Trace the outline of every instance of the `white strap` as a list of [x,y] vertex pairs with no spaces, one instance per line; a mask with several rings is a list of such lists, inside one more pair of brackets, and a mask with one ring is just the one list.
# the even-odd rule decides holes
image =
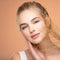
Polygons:
[[25,51],[21,51],[20,53],[19,51],[21,58],[21,60],[27,60],[27,57]]

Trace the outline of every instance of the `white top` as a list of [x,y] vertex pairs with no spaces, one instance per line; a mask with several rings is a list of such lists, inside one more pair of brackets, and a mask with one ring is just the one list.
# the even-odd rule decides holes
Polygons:
[[21,57],[21,60],[27,60],[27,57],[25,51],[20,51],[19,53]]

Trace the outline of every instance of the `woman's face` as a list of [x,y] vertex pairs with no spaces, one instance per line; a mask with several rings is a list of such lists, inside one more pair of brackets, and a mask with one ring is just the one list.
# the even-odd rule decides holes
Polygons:
[[47,28],[43,18],[40,13],[38,9],[36,8],[29,8],[31,9],[24,10],[24,11],[20,13],[19,18],[19,24],[20,22],[19,26],[21,30],[22,33],[27,40],[28,41],[29,41],[34,44],[38,44],[39,43],[43,40],[44,40],[47,35]]

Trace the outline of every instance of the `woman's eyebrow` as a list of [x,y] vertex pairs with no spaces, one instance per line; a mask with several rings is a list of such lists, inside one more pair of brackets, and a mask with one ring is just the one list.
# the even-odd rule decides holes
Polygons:
[[39,17],[35,17],[30,21],[34,21],[36,18],[40,18]]
[[22,23],[19,25],[21,29],[21,26],[26,25],[26,23]]
[[[22,23],[18,26],[20,26],[20,29],[22,25],[26,25],[26,23]],[[39,17],[35,17],[30,21],[34,21],[36,18],[40,18]]]

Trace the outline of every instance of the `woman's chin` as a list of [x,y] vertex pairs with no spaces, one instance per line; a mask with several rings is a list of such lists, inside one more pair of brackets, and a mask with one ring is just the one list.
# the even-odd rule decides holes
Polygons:
[[37,41],[31,41],[32,44],[36,44],[36,45],[41,43],[43,40],[37,40],[39,41],[35,40]]

